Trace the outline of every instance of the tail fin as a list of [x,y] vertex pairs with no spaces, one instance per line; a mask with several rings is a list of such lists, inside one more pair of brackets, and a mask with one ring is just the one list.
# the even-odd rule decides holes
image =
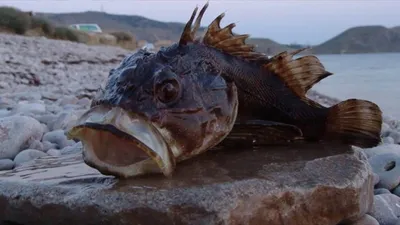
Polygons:
[[342,140],[348,144],[355,145],[363,148],[372,147],[378,145],[381,140],[380,138],[382,122],[382,113],[380,109],[376,104],[365,100],[349,99],[330,107],[326,124],[326,134],[330,137],[334,136]]

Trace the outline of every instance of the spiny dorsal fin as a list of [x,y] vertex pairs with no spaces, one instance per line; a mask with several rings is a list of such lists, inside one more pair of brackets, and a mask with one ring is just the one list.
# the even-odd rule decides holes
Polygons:
[[[223,28],[220,27],[220,22],[225,15],[226,14],[222,13],[212,21],[208,27],[206,32],[202,40],[203,44],[212,47],[221,51],[228,54],[242,58],[246,60],[264,60],[268,61],[268,58],[265,54],[254,51],[255,45],[246,44],[246,40],[250,36],[246,34],[241,35],[233,34],[232,29],[236,26],[235,23],[232,23]],[[203,7],[195,21],[194,28],[192,29],[192,24],[197,13],[198,7],[195,8],[189,20],[186,24],[183,32],[180,39],[179,44],[182,45],[186,45],[187,43],[194,42],[197,40],[195,36],[196,32],[200,26],[201,20],[209,4],[208,1]]]
[[300,97],[304,97],[307,91],[314,85],[321,80],[333,74],[327,71],[326,71],[324,67],[320,61],[317,57],[313,55],[307,55],[293,60],[293,56],[309,48],[304,48],[302,49],[296,50],[290,53],[286,51],[279,54],[271,58],[270,62],[266,63],[263,67],[273,72],[282,79],[289,88],[293,91]]

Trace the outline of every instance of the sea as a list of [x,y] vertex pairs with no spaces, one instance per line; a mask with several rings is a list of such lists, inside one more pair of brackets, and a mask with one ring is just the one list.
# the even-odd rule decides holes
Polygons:
[[374,102],[379,105],[385,115],[395,119],[400,120],[400,53],[381,53],[377,54],[358,54],[324,55],[317,55],[325,67],[327,71],[334,73],[334,75],[324,79],[314,86],[312,89],[323,94],[344,100],[351,98],[356,98],[369,100]]

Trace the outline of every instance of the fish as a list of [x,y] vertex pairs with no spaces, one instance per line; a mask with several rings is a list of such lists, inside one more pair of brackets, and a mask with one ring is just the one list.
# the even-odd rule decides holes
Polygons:
[[179,41],[154,53],[142,49],[128,56],[115,68],[110,70],[105,87],[100,89],[89,110],[78,119],[77,124],[68,131],[68,138],[82,141],[84,162],[104,174],[125,178],[152,173],[162,173],[166,176],[172,176],[177,163],[194,157],[224,143],[253,143],[267,144],[284,142],[334,140],[363,147],[376,145],[380,140],[380,131],[382,123],[382,113],[378,105],[367,100],[349,99],[330,107],[325,107],[306,97],[307,91],[319,81],[331,75],[316,56],[309,55],[294,59],[292,58],[304,49],[291,52],[283,52],[271,58],[262,53],[255,51],[255,46],[246,43],[249,35],[234,34],[232,30],[236,25],[232,23],[223,28],[219,26],[224,13],[215,18],[210,24],[201,38],[196,36],[203,16],[209,4],[207,1],[197,16],[198,7],[195,8],[184,28]]

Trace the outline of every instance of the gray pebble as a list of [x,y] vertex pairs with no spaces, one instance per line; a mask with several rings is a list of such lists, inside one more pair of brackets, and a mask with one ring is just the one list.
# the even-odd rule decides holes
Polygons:
[[380,225],[378,221],[374,218],[371,216],[366,214],[366,215],[363,216],[363,217],[356,221],[352,223],[348,224],[349,225]]
[[384,137],[382,140],[383,143],[388,144],[394,144],[394,139],[390,136],[386,136],[388,137]]
[[395,195],[400,197],[400,186],[397,186],[393,191],[392,189],[392,193],[395,194]]
[[388,189],[382,188],[376,188],[378,189],[374,189],[374,195],[385,194],[390,194],[391,193]]
[[62,149],[68,146],[75,144],[76,143],[72,140],[68,140],[63,130],[59,129],[61,130],[56,130],[49,132],[44,135],[42,140],[57,144],[57,148],[60,149]]
[[80,99],[79,100],[76,104],[81,106],[88,107],[90,106],[91,102],[91,100],[89,98],[85,97]]
[[367,148],[363,149],[363,151],[368,157],[369,158],[373,156],[387,153],[391,153],[395,154],[400,155],[400,145],[396,144],[383,144],[372,148]]
[[34,149],[29,149],[21,151],[15,158],[14,161],[16,166],[22,165],[21,164],[35,159],[41,157],[46,156],[47,154],[41,151]]
[[15,164],[14,161],[13,161],[9,159],[0,159],[0,171],[8,170],[12,170]]
[[78,153],[82,152],[83,146],[81,142],[78,142],[73,145],[74,146],[69,146],[64,148],[60,150],[61,154],[64,155]]
[[378,184],[380,180],[379,176],[377,175],[379,174],[373,173],[373,184],[374,186]]
[[393,194],[383,194],[379,195],[375,195],[374,197],[374,201],[371,209],[369,213],[368,214],[375,218],[379,223],[381,225],[391,225],[396,223],[400,214],[400,197],[397,196]]
[[29,149],[34,149],[42,151],[44,150],[43,142],[42,144],[39,140],[35,140],[30,144]]
[[51,149],[46,152],[46,153],[51,156],[55,156],[56,157],[61,156],[61,154],[60,150],[52,149]]
[[43,151],[46,152],[51,149],[55,149],[57,148],[57,144],[49,142],[50,141],[45,141],[41,142],[43,143]]
[[378,174],[378,175],[380,179],[379,183],[375,186],[378,188],[385,188],[389,190],[393,189],[400,184],[400,156],[396,154],[391,153],[388,153],[384,154],[376,155],[368,159],[374,173]]

